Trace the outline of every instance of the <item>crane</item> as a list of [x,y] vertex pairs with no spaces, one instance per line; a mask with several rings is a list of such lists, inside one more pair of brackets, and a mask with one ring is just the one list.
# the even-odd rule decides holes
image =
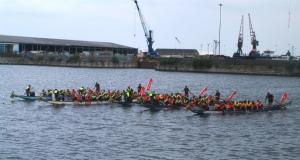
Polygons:
[[148,30],[145,19],[142,13],[137,0],[134,0],[135,5],[136,3],[137,11],[138,11],[141,22],[143,28],[147,43],[148,49],[148,56],[150,56],[155,57],[160,55],[158,53],[154,51],[153,46],[154,41],[153,38],[153,32],[152,30]]
[[249,55],[251,57],[255,57],[259,56],[259,52],[257,50],[257,46],[259,45],[259,41],[257,41],[256,36],[256,34],[253,29],[251,18],[250,13],[248,15],[249,19],[250,33],[251,39],[252,49]]
[[239,57],[244,55],[242,49],[243,45],[244,33],[244,16],[242,16],[241,24],[240,29],[240,30],[238,38],[238,44],[237,42],[238,49],[236,53],[234,53],[233,57]]

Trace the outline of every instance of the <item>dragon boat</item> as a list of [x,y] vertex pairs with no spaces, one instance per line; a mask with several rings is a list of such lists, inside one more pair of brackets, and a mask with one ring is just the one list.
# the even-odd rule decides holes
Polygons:
[[20,100],[31,101],[44,101],[46,102],[51,100],[53,98],[46,96],[30,96],[22,95],[18,95],[13,92],[12,92],[10,96],[12,99],[17,98],[22,99]]
[[[211,109],[211,110],[206,107],[202,106],[198,106],[190,108],[189,110],[194,113],[199,114],[219,114],[242,113],[260,112],[273,111],[286,110],[288,106],[292,104],[292,102],[291,101],[282,105],[278,104],[275,104],[270,107],[269,107],[266,105],[264,105],[264,107],[260,109],[225,109],[221,110]],[[212,108],[214,107],[209,107]]]

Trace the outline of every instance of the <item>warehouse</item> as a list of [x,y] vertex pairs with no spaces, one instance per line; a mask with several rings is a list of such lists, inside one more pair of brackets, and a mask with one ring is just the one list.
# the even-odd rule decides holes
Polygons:
[[126,55],[137,55],[138,49],[122,45],[106,42],[98,42],[86,41],[70,40],[56,39],[40,38],[28,37],[12,36],[0,35],[0,55],[10,55],[26,53],[30,52],[31,53],[41,54],[44,53],[53,53],[60,54],[58,53],[68,54],[83,53],[87,55],[91,54],[101,56],[102,54],[111,55],[117,54]]

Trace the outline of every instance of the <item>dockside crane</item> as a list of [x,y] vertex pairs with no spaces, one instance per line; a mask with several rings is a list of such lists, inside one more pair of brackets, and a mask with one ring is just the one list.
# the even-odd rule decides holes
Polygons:
[[244,36],[244,16],[242,16],[241,24],[238,38],[238,44],[237,42],[238,49],[236,53],[234,53],[233,57],[239,57],[244,56],[243,49],[242,51]]
[[148,29],[146,23],[145,19],[142,13],[139,5],[137,0],[134,0],[134,2],[136,5],[137,9],[140,19],[144,32],[146,38],[148,49],[148,56],[155,57],[159,56],[159,54],[158,53],[154,51],[153,46],[154,41],[153,38],[153,31]]
[[251,18],[250,13],[248,15],[249,19],[250,33],[251,39],[252,49],[250,53],[249,54],[250,57],[257,57],[259,56],[259,52],[257,50],[257,46],[259,45],[259,41],[257,41],[256,36],[256,34],[253,29]]

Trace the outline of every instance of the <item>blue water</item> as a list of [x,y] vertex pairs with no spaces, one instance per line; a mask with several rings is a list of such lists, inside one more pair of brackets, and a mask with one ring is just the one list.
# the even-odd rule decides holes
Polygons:
[[[300,78],[293,77],[254,76],[213,74],[157,72],[153,70],[131,69],[91,69],[0,65],[0,83],[1,81],[0,100],[0,159],[110,159],[168,159],[172,160],[183,159],[300,159],[300,108],[299,104],[300,84]],[[228,96],[234,90],[238,91],[237,99],[263,99],[268,91],[274,93],[276,99],[285,91],[289,92],[290,99],[294,103],[285,111],[274,111],[270,113],[252,113],[236,115],[215,115],[199,116],[185,110],[175,111],[169,111],[151,112],[142,107],[137,105],[127,108],[115,105],[80,107],[76,106],[62,107],[54,107],[44,102],[28,102],[12,100],[8,97],[12,90],[22,95],[27,84],[32,84],[36,91],[51,88],[77,88],[81,86],[93,87],[95,82],[99,82],[102,89],[125,89],[129,85],[136,88],[139,83],[146,85],[150,78],[154,79],[153,90],[160,92],[182,92],[185,85],[189,86],[193,93],[198,94],[203,87],[207,86],[210,94],[214,94],[215,90],[219,89],[224,97]]]

